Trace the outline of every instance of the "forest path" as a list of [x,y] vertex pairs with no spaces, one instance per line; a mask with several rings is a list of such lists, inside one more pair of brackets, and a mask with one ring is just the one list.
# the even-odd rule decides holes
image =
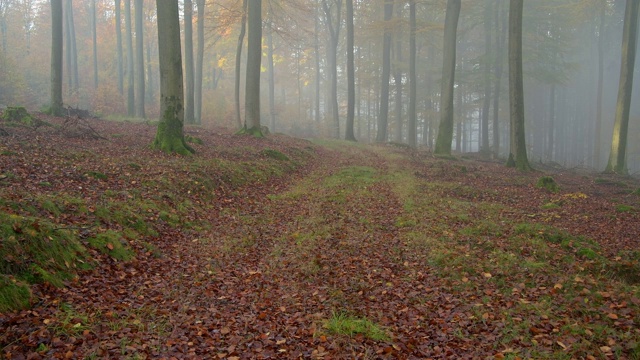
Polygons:
[[[397,145],[367,145],[334,141],[306,142],[281,136],[261,141],[217,134],[208,141],[218,147],[202,147],[199,159],[161,157],[133,139],[116,137],[134,150],[106,145],[86,160],[92,164],[105,164],[103,150],[115,165],[139,163],[145,172],[115,176],[115,170],[103,181],[79,178],[82,197],[89,185],[100,202],[100,187],[123,190],[113,194],[136,194],[131,202],[154,198],[160,205],[144,217],[156,225],[159,235],[125,241],[138,253],[132,261],[122,261],[94,252],[102,264],[59,289],[44,284],[40,302],[32,309],[0,318],[7,332],[0,337],[5,358],[155,358],[198,359],[323,358],[330,359],[427,358],[566,358],[609,357],[615,352],[625,358],[640,353],[640,332],[634,322],[640,307],[635,251],[640,237],[638,198],[580,176],[554,173],[563,190],[553,194],[534,186],[540,173],[520,173],[496,163],[463,158],[445,159]],[[267,148],[300,155],[282,165],[303,159],[307,164],[276,176],[251,175],[268,180],[235,182],[247,167],[278,161],[264,156]],[[169,203],[184,219],[163,211]],[[101,220],[102,226],[118,229],[122,224]],[[54,184],[70,183],[65,179],[52,178]],[[31,163],[16,160],[13,168]],[[77,168],[77,155],[68,162]],[[66,160],[70,155],[60,151],[59,157]],[[37,177],[31,188],[39,190]],[[345,320],[341,330],[334,325]]]

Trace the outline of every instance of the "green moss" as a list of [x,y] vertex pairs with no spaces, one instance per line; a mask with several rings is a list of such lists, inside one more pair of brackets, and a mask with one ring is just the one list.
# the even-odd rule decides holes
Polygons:
[[634,212],[637,210],[632,206],[631,206],[623,204],[619,204],[617,205],[616,206],[616,211],[619,212]]
[[553,178],[549,176],[544,176],[539,178],[536,184],[536,187],[549,191],[554,193],[559,191],[559,187]]
[[263,138],[266,136],[265,135],[260,127],[256,127],[248,128],[245,126],[237,132],[236,131],[236,135],[250,135],[259,138]]
[[281,161],[288,161],[290,160],[288,156],[279,151],[271,149],[266,149],[262,151],[262,154],[270,158],[272,158]]
[[196,151],[186,143],[183,132],[183,121],[179,115],[182,110],[182,103],[181,99],[171,97],[162,100],[167,104],[166,109],[158,125],[158,129],[153,143],[153,147],[161,150],[166,153],[176,153],[182,155],[191,155]]
[[142,167],[138,164],[134,163],[130,163],[129,162],[128,167],[134,170],[140,170]]
[[90,177],[101,180],[105,180],[108,178],[106,174],[100,172],[92,171],[88,171],[85,175],[89,177]]
[[550,202],[541,206],[541,208],[545,210],[549,210],[556,209],[561,207],[559,203],[555,202]]
[[204,141],[200,138],[191,136],[192,135],[185,135],[185,141],[188,143],[192,143],[200,145],[204,145]]

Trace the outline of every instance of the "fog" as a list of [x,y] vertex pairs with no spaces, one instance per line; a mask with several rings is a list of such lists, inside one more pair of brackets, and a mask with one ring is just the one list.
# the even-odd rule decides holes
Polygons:
[[[523,50],[527,149],[530,162],[563,167],[573,170],[603,170],[609,156],[620,72],[622,34],[625,0],[537,0],[525,1],[523,27]],[[346,33],[344,0],[264,0],[263,5],[263,51],[261,83],[262,123],[274,131],[301,137],[344,137],[347,110]],[[463,0],[458,27],[454,103],[455,120],[453,149],[462,154],[482,151],[481,123],[487,78],[491,86],[487,156],[505,158],[509,150],[509,112],[508,63],[506,45],[509,0]],[[134,120],[128,110],[127,60],[136,54],[127,52],[126,40],[128,36],[124,8],[129,2],[122,1],[121,23],[123,60],[118,62],[115,1],[95,0],[96,58],[94,54],[92,0],[72,2],[73,20],[65,9],[64,102],[66,106],[85,109],[105,119]],[[354,129],[358,142],[375,142],[380,103],[383,32],[387,28],[392,35],[391,68],[387,142],[408,142],[409,71],[409,2],[395,0],[392,19],[386,23],[382,20],[383,0],[354,1],[356,110]],[[33,111],[45,109],[50,99],[51,15],[49,1],[25,0],[0,0],[0,104],[4,106],[22,105]],[[242,10],[242,0],[206,1],[204,19],[198,19],[196,6],[193,12],[193,52],[197,51],[197,23],[204,21],[204,59],[201,77],[203,86],[201,119],[195,119],[206,127],[239,128],[234,111],[235,61]],[[433,148],[438,127],[444,23],[446,0],[416,1],[417,142],[422,148]],[[152,122],[159,118],[159,81],[155,1],[144,0],[144,45],[145,117]],[[640,171],[640,112],[638,91],[633,92],[627,154],[628,172],[637,175]],[[331,105],[330,27],[337,31],[337,77],[338,121],[333,116]],[[601,55],[603,76],[600,131],[598,136],[599,59]],[[503,65],[498,100],[494,101],[499,62]],[[490,35],[491,51],[486,52],[486,30]],[[245,49],[240,60],[242,78],[244,74]],[[122,89],[119,84],[119,66],[124,78]],[[134,42],[137,35],[132,25],[131,35]],[[603,47],[600,55],[598,45],[601,37]],[[269,53],[273,62],[272,72],[268,59]],[[494,126],[494,112],[499,126]],[[501,144],[496,148],[496,134]],[[75,34],[75,56],[72,40]]]

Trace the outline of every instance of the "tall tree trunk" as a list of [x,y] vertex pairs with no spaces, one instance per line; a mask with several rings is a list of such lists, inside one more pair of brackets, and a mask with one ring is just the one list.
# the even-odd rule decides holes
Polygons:
[[96,11],[96,0],[91,0],[91,31],[92,35],[93,55],[93,70],[94,84],[94,88],[98,88],[98,70],[97,47],[97,27],[96,20],[97,22]]
[[355,72],[354,49],[354,25],[353,0],[346,0],[346,11],[347,33],[347,67],[348,97],[346,127],[345,136],[345,140],[356,141],[354,133],[355,100]]
[[315,106],[315,119],[317,125],[320,121],[320,99],[321,77],[320,63],[319,40],[319,15],[316,10],[314,25],[314,45],[315,67]]
[[131,117],[135,116],[134,95],[134,62],[132,32],[131,7],[131,0],[124,0],[125,12],[125,33],[127,44],[127,112],[127,116]]
[[236,120],[238,125],[238,127],[242,127],[242,120],[240,102],[240,94],[241,72],[241,58],[244,39],[246,31],[247,0],[243,0],[241,22],[241,26],[240,33],[238,39],[236,51],[235,68],[235,87],[234,91]]
[[79,89],[79,76],[78,67],[77,50],[74,18],[73,11],[73,7],[72,0],[66,0],[66,6],[67,14],[66,12],[67,35],[70,54],[70,71],[69,75],[71,80],[70,87],[70,92],[77,92]]
[[598,78],[597,91],[596,114],[595,135],[594,133],[595,143],[593,156],[595,165],[596,168],[600,168],[602,161],[601,162],[602,142],[602,119],[604,72],[604,55],[605,15],[606,4],[601,5],[599,17],[598,42]]
[[145,92],[146,102],[150,104],[154,104],[154,97],[153,95],[154,91],[154,87],[153,74],[151,60],[151,54],[152,42],[149,40],[147,40],[146,53],[146,79],[147,81],[145,87]]
[[195,78],[194,101],[194,119],[195,123],[200,124],[202,123],[202,97],[203,99],[202,91],[204,48],[205,43],[204,38],[205,5],[205,0],[196,0],[197,8],[197,50],[196,59]]
[[61,115],[63,106],[62,94],[63,60],[63,9],[62,0],[50,0],[51,7],[52,25],[51,32],[52,36],[51,55],[51,87],[50,92],[51,100],[49,112],[53,115]]
[[193,153],[193,149],[185,142],[183,132],[184,118],[182,63],[180,37],[179,10],[177,1],[156,0],[158,33],[158,41],[161,90],[160,99],[160,118],[153,146],[165,152],[173,152],[186,155]]
[[260,80],[261,62],[262,21],[261,10],[262,12],[261,0],[250,0],[247,8],[248,16],[247,57],[245,99],[245,130],[250,134],[261,137],[262,135],[260,121]]
[[387,141],[388,120],[389,102],[389,84],[391,68],[391,30],[389,29],[390,25],[389,25],[393,15],[393,0],[385,0],[384,5],[384,26],[383,43],[382,66],[382,70],[380,95],[377,136],[376,137],[376,142],[382,143]]
[[410,24],[410,42],[409,46],[410,50],[409,61],[409,98],[408,121],[408,143],[410,146],[415,148],[417,145],[417,114],[416,110],[417,96],[416,56],[416,33],[417,29],[416,20],[416,0],[409,0]]
[[143,43],[144,45],[143,24],[143,0],[134,0],[135,18],[136,44],[136,68],[135,72],[136,82],[135,89],[136,93],[135,98],[135,114],[137,118],[145,118],[145,87],[144,50]]
[[494,13],[496,30],[496,50],[495,54],[496,58],[495,64],[494,75],[495,79],[493,95],[493,156],[498,159],[500,152],[500,134],[499,111],[499,106],[501,86],[503,71],[503,53],[505,45],[506,35],[505,36],[507,18],[504,14],[504,10],[500,13],[501,3],[499,0],[495,5]]
[[448,0],[445,19],[443,61],[442,84],[441,90],[440,113],[440,123],[434,153],[444,155],[450,155],[453,137],[454,111],[453,107],[454,93],[454,84],[456,56],[456,36],[458,20],[461,7],[461,0]]
[[[395,122],[394,141],[397,143],[402,143],[402,130],[403,126],[402,119],[402,110],[403,106],[402,101],[402,62],[401,31],[396,28],[395,37],[396,52],[394,53],[395,63],[394,75],[393,75],[395,87],[395,99],[394,103],[395,107],[395,116],[396,124]],[[402,11],[403,5],[398,3],[396,16],[399,20],[402,16]]]
[[7,10],[9,6],[9,0],[0,0],[0,30],[2,33],[2,53],[6,54],[7,52],[7,24],[6,20]]
[[490,150],[489,139],[489,117],[491,98],[491,59],[493,55],[492,49],[491,28],[492,8],[493,0],[485,0],[484,21],[485,49],[484,80],[484,98],[482,112],[482,122],[481,126],[482,130],[482,143],[480,151],[485,154],[489,154]]
[[552,82],[551,86],[551,90],[549,94],[549,117],[547,131],[546,161],[553,161],[554,159],[553,152],[554,154],[554,144],[555,124],[555,120],[556,88],[556,84]]
[[269,109],[270,123],[271,131],[276,132],[275,121],[276,116],[275,107],[275,84],[274,63],[273,59],[274,55],[273,34],[273,27],[274,25],[271,18],[272,13],[269,13],[269,21],[268,19],[269,29],[267,35],[267,52],[268,74],[269,100]]
[[122,95],[124,90],[124,80],[123,57],[122,37],[121,12],[121,0],[115,0],[115,15],[117,47],[117,57],[118,79],[118,89],[120,94]]
[[[337,51],[339,40],[339,35],[342,22],[341,20],[342,8],[342,0],[334,0],[331,7],[328,5],[326,0],[322,0],[322,3],[325,14],[325,18],[326,24],[329,30],[329,38],[330,44],[328,48],[329,68],[329,72],[331,76],[330,99],[330,108],[334,122],[334,138],[340,138],[340,128],[339,109],[337,93]],[[336,20],[334,24],[332,11],[333,5],[335,3],[336,11]]]
[[636,40],[638,20],[638,12],[640,5],[639,1],[628,0],[626,4],[624,21],[620,77],[618,95],[609,161],[605,171],[620,174],[627,174],[627,169],[626,158],[628,134],[629,119],[633,81],[633,77],[636,52]]
[[522,22],[523,0],[510,0],[509,17],[509,66],[510,110],[510,154],[506,165],[525,171],[531,170],[528,160],[525,137],[524,98],[523,83],[522,52]]
[[192,0],[184,0],[184,36],[185,42],[184,47],[185,59],[185,74],[186,78],[185,85],[185,123],[190,124],[194,124],[194,72],[193,49],[193,5]]

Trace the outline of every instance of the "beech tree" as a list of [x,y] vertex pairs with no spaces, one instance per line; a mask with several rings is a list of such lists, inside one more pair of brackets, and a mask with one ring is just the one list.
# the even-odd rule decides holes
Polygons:
[[136,91],[135,98],[135,116],[139,118],[145,118],[145,82],[144,59],[144,55],[143,46],[144,42],[143,29],[143,0],[134,0],[135,16],[136,48],[136,57],[135,62],[136,66],[135,75],[136,80],[135,91]]
[[247,0],[243,0],[242,7],[241,23],[241,27],[237,42],[235,62],[235,86],[234,90],[235,110],[236,119],[238,127],[242,127],[241,107],[240,102],[240,94],[241,72],[241,58],[242,50],[246,28]]
[[416,111],[417,105],[417,86],[416,63],[416,33],[417,29],[416,14],[416,0],[409,0],[410,26],[410,36],[409,47],[410,51],[409,58],[409,98],[408,121],[408,145],[412,147],[417,147],[417,115]]
[[201,123],[202,119],[202,85],[203,71],[204,49],[205,42],[204,35],[205,7],[205,0],[197,0],[197,32],[198,38],[196,59],[195,78],[194,101],[194,117],[195,123]]
[[66,40],[67,46],[65,46],[66,54],[66,59],[68,79],[68,90],[69,94],[73,93],[78,91],[79,87],[78,62],[76,42],[76,36],[72,0],[66,0],[64,6],[64,22],[66,29]]
[[194,150],[185,142],[183,130],[184,120],[183,87],[182,64],[180,37],[179,10],[177,1],[156,0],[158,31],[158,41],[160,76],[160,117],[156,135],[153,146],[165,152],[173,152],[184,155],[192,154]]
[[633,77],[636,52],[636,42],[638,22],[638,14],[640,5],[640,1],[627,0],[625,10],[624,24],[622,44],[622,52],[620,76],[618,95],[615,113],[615,119],[612,138],[612,142],[609,160],[605,171],[620,174],[624,174],[628,173],[626,161],[629,120],[632,90],[633,86]]
[[135,116],[134,91],[134,67],[133,48],[132,31],[131,8],[131,0],[124,0],[125,12],[125,33],[127,45],[127,116],[131,117]]
[[193,50],[193,28],[192,24],[193,12],[193,5],[191,0],[184,0],[184,37],[185,41],[184,48],[185,60],[184,58],[185,66],[185,121],[188,125],[194,123],[194,73]]
[[353,0],[346,0],[346,11],[347,33],[347,67],[348,97],[346,126],[345,137],[346,140],[356,141],[354,133],[355,100],[355,75],[354,52],[354,25]]
[[63,7],[62,0],[50,0],[51,10],[51,15],[52,23],[51,34],[52,38],[51,53],[51,87],[50,92],[51,100],[49,112],[53,115],[61,115],[63,106],[62,93],[63,61]]
[[340,138],[340,124],[338,103],[337,68],[337,52],[341,27],[342,23],[341,19],[342,9],[342,0],[331,0],[331,4],[327,4],[327,0],[322,0],[322,5],[324,12],[324,20],[329,32],[329,45],[327,46],[328,56],[328,71],[331,81],[331,85],[329,93],[329,102],[330,110],[334,123],[334,137]]
[[509,17],[509,39],[508,46],[509,60],[510,130],[510,150],[507,162],[507,167],[514,167],[520,170],[526,171],[531,170],[528,160],[525,138],[524,97],[523,78],[522,55],[522,24],[523,0],[510,0]]
[[96,14],[96,0],[91,0],[91,31],[92,35],[93,55],[93,64],[94,84],[94,88],[98,88],[98,70],[97,47],[97,37]]
[[445,20],[444,39],[443,63],[440,110],[440,124],[434,153],[444,155],[450,155],[453,136],[453,117],[454,83],[456,56],[456,37],[457,27],[461,6],[461,0],[448,0]]
[[123,58],[122,36],[121,13],[121,0],[115,0],[115,21],[117,48],[117,56],[118,86],[118,90],[122,96],[124,89],[124,81]]
[[389,101],[389,83],[391,68],[391,62],[390,58],[391,54],[391,31],[389,28],[389,22],[391,21],[393,14],[393,0],[385,0],[384,5],[384,29],[383,38],[382,69],[380,95],[378,122],[378,129],[376,137],[376,142],[386,142],[387,140]]
[[260,118],[260,79],[262,47],[262,4],[261,0],[249,0],[247,8],[248,15],[247,54],[245,100],[245,124],[242,132],[246,133],[259,137],[263,136],[261,129]]

